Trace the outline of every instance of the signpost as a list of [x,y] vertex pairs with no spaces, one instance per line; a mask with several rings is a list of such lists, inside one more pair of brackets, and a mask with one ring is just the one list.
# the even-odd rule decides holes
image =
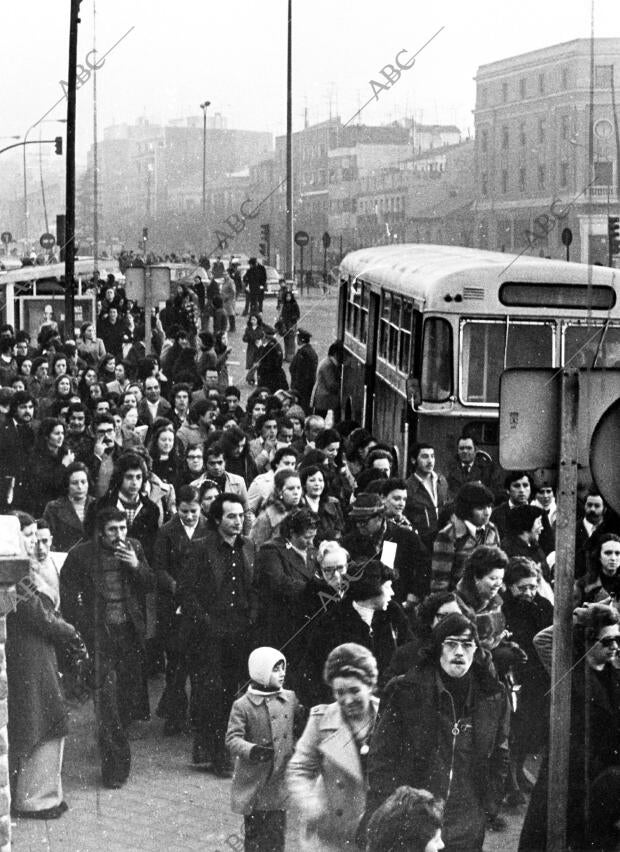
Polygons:
[[304,248],[310,241],[309,235],[306,231],[300,230],[295,233],[294,238],[295,242],[300,248],[300,268],[301,272],[300,277],[300,291],[303,295],[304,267]]
[[13,240],[12,234],[10,232],[6,231],[1,233],[0,238],[1,240],[4,245],[9,245]]

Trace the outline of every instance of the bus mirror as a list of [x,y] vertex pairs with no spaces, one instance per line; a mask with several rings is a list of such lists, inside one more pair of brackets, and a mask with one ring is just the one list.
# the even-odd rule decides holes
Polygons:
[[419,379],[409,376],[406,381],[406,393],[408,402],[412,409],[415,410],[420,406],[422,399]]

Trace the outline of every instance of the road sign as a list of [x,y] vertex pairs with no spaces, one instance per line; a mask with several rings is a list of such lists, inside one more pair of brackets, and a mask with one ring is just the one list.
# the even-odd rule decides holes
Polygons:
[[329,233],[328,232],[324,232],[322,236],[322,241],[323,247],[324,249],[328,249],[330,247],[331,243],[331,237]]
[[13,240],[12,234],[9,232],[3,232],[0,236],[1,241],[6,245],[10,244]]
[[295,233],[294,239],[296,244],[301,247],[308,245],[310,239],[309,235],[306,231],[300,230]]
[[567,247],[571,245],[573,238],[572,230],[567,227],[562,230],[561,235],[561,240],[563,244]]
[[557,420],[559,407],[559,386],[555,380],[557,371],[553,369],[527,369],[513,368],[502,372],[500,379],[500,449],[499,454],[501,466],[507,470],[549,468],[556,465],[558,450]]
[[56,241],[54,236],[49,233],[44,233],[40,238],[40,245],[45,249],[50,249],[54,246]]

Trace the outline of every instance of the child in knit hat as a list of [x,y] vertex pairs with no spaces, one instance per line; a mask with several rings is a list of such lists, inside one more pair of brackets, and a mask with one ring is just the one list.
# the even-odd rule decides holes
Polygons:
[[286,659],[278,650],[268,647],[259,647],[250,654],[248,664],[250,684],[244,696],[234,702],[230,715],[226,737],[226,745],[235,761],[231,792],[231,807],[233,812],[244,814],[245,832],[245,850],[256,852],[284,852],[286,828],[286,807],[288,795],[285,778],[287,764],[294,751],[295,739],[303,731],[304,712],[294,692],[283,688],[286,669]]

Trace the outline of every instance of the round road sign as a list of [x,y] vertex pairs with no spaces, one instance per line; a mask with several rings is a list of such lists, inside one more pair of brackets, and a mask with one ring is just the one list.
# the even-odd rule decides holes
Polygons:
[[306,246],[309,242],[309,235],[306,231],[300,230],[295,233],[294,239],[296,244],[301,247]]
[[43,248],[48,249],[52,248],[55,244],[56,241],[54,236],[49,233],[44,233],[40,238],[40,244]]
[[13,240],[12,234],[9,232],[3,232],[0,236],[1,241],[6,245],[10,244]]

